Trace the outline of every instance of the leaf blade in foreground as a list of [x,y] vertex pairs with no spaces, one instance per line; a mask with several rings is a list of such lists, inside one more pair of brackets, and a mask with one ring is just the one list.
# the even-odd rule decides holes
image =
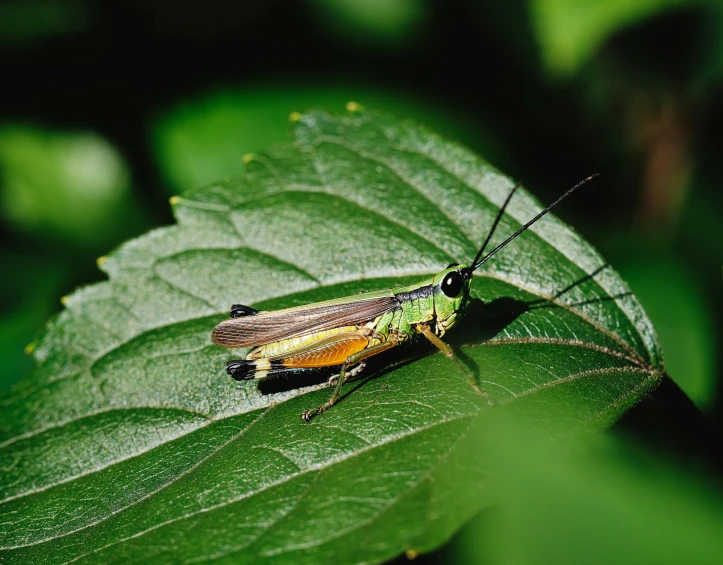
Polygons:
[[[371,368],[378,378],[347,384],[342,402],[307,426],[298,415],[323,401],[329,392],[308,387],[264,395],[254,382],[234,383],[224,372],[225,361],[234,355],[211,344],[210,331],[235,301],[276,308],[412,282],[455,261],[470,260],[512,182],[480,159],[413,124],[368,111],[341,118],[310,111],[296,127],[294,144],[253,159],[244,178],[189,192],[175,205],[178,225],[157,230],[124,245],[102,264],[110,281],[74,293],[65,312],[50,324],[37,349],[38,370],[0,401],[0,464],[8,471],[0,487],[0,545],[9,561],[65,563],[196,561],[285,563],[299,560],[341,563],[382,561],[407,549],[428,550],[439,545],[493,497],[485,489],[484,441],[495,430],[485,425],[486,406],[448,360],[420,345],[382,355]],[[545,420],[563,419],[576,434],[608,426],[656,385],[663,373],[656,338],[642,309],[617,274],[575,233],[551,216],[540,222],[475,275],[472,307],[448,335],[461,357],[500,406]],[[526,192],[513,202],[495,240],[500,241],[540,208]]]

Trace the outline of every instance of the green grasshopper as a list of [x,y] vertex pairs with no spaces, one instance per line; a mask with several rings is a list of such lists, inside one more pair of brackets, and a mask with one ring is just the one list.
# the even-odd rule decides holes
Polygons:
[[232,360],[227,363],[227,373],[237,380],[258,379],[326,367],[340,367],[339,375],[329,379],[329,385],[334,387],[329,400],[321,406],[304,412],[301,417],[307,421],[336,404],[344,381],[358,374],[365,366],[364,360],[400,344],[417,334],[421,334],[458,365],[477,392],[491,400],[476,384],[472,377],[456,358],[452,350],[441,338],[457,321],[458,313],[467,305],[472,273],[576,190],[597,175],[593,175],[575,185],[495,248],[483,256],[486,248],[519,184],[513,187],[499,211],[481,248],[470,265],[452,264],[436,275],[412,285],[371,292],[275,311],[260,311],[238,304],[231,306],[230,319],[217,324],[212,333],[213,342],[224,347],[255,347],[243,360]]

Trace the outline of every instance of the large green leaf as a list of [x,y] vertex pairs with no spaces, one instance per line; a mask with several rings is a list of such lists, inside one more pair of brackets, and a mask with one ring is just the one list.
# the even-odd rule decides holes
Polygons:
[[[500,410],[519,411],[539,422],[564,421],[571,434],[586,433],[608,425],[642,398],[662,377],[662,364],[653,330],[635,298],[615,272],[579,236],[553,217],[545,218],[477,273],[468,314],[447,336],[497,404],[490,410],[449,360],[422,344],[388,352],[376,364],[375,378],[346,385],[342,402],[307,425],[300,412],[324,401],[329,393],[318,385],[268,394],[253,382],[234,383],[224,372],[225,361],[237,354],[211,345],[210,331],[235,301],[273,309],[408,282],[472,257],[513,182],[474,155],[412,123],[365,111],[339,117],[315,111],[301,115],[294,129],[294,143],[253,159],[244,177],[193,191],[175,204],[178,225],[162,228],[123,246],[101,264],[111,280],[77,291],[37,345],[38,370],[2,399],[0,461],[3,470],[0,539],[5,561],[35,563],[222,562],[378,562],[408,549],[426,551],[444,542],[466,519],[495,498],[484,486],[490,466],[479,444],[496,433],[489,416]],[[524,191],[515,197],[495,239],[499,242],[541,207]]]

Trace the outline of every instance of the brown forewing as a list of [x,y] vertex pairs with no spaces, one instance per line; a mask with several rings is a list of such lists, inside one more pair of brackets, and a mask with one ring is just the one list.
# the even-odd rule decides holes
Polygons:
[[275,311],[262,312],[258,314],[223,321],[214,328],[211,336],[215,344],[225,347],[252,347],[348,325],[363,324],[399,306],[399,302],[393,295],[369,299],[361,299],[345,303],[331,304]]

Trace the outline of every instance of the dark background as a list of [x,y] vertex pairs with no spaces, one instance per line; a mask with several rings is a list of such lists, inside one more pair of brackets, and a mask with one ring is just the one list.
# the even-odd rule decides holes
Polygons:
[[718,3],[663,1],[632,9],[611,1],[537,0],[500,2],[385,0],[230,1],[140,0],[94,2],[79,0],[17,0],[0,2],[0,176],[2,288],[0,292],[0,391],[32,371],[33,359],[23,353],[50,315],[62,309],[60,298],[79,285],[103,279],[94,259],[131,237],[172,221],[168,197],[241,170],[243,154],[287,140],[288,112],[314,107],[341,112],[348,99],[414,118],[471,147],[547,202],[592,172],[602,176],[558,212],[596,246],[629,283],[646,308],[660,336],[669,373],[701,411],[706,433],[717,434],[723,422],[721,344],[723,333],[723,197],[719,186],[723,171],[719,139],[723,126],[723,10]]

